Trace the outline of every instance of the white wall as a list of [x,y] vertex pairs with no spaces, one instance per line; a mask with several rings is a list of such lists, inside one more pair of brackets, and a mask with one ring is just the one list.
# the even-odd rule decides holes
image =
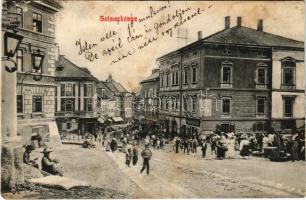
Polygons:
[[281,81],[282,79],[281,74],[282,76],[281,69],[281,60],[287,57],[291,57],[299,61],[301,61],[296,64],[296,89],[304,89],[305,72],[304,65],[304,56],[304,52],[302,51],[298,51],[280,50],[273,50],[272,60],[272,89],[280,89],[281,87]]
[[305,117],[304,108],[304,93],[283,92],[282,92],[272,92],[272,118],[275,119],[279,119],[284,117],[283,112],[283,100],[282,95],[297,95],[294,102],[293,113],[293,118],[303,118]]

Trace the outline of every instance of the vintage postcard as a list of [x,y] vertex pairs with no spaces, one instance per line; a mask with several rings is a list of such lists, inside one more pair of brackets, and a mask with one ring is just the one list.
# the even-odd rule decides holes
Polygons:
[[2,0],[1,77],[1,195],[4,199],[130,199],[251,198],[305,198],[305,128],[304,1],[142,1]]

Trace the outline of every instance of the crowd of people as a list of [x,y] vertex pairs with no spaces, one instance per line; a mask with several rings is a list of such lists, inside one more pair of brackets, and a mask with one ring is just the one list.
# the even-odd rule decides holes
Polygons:
[[173,150],[177,153],[181,153],[189,155],[190,154],[197,154],[198,152],[198,148],[200,148],[201,149],[202,157],[205,158],[209,142],[211,149],[211,153],[216,155],[218,159],[223,159],[225,158],[225,154],[227,150],[227,145],[226,140],[223,136],[221,137],[218,135],[214,135],[209,138],[208,137],[198,138],[194,137],[196,136],[189,138],[181,138],[176,136],[172,141],[173,145]]
[[229,150],[234,151],[239,151],[239,155],[243,158],[249,158],[250,155],[261,156],[261,155],[268,158],[273,161],[285,161],[292,160],[293,162],[297,160],[305,160],[305,136],[304,132],[299,132],[295,134],[285,135],[278,132],[265,133],[263,132],[245,133],[241,131],[226,133],[222,132],[218,133],[212,131],[208,134],[200,137],[193,136],[188,138],[175,137],[172,142],[173,146],[173,150],[175,153],[194,154],[198,153],[197,149],[200,148],[202,152],[202,157],[205,158],[207,149],[209,144],[211,150],[211,154],[215,154],[217,159],[222,159],[226,158],[226,155]]

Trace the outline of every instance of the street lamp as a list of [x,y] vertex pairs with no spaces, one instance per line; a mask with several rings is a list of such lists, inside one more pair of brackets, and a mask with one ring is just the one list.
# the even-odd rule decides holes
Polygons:
[[33,78],[36,81],[40,81],[42,78],[42,64],[45,56],[40,50],[39,48],[36,52],[33,52],[31,56],[32,56],[32,66],[35,71],[35,73],[38,73],[34,75]]
[[4,34],[4,57],[2,57],[2,61],[9,61],[13,63],[15,67],[11,67],[5,66],[6,71],[10,73],[12,73],[16,71],[17,69],[17,63],[12,59],[10,58],[14,57],[15,54],[20,45],[21,42],[23,38],[24,37],[15,33],[6,31]]
[[15,53],[19,47],[23,38],[24,37],[15,33],[9,32],[5,32],[4,35],[4,55],[10,58],[11,56],[12,58],[15,54]]

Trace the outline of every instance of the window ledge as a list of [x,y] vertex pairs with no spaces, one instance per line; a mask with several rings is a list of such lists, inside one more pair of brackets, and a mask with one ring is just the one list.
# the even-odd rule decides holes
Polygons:
[[263,113],[264,114],[261,113],[256,113],[256,118],[265,118],[267,116]]
[[31,117],[34,118],[41,117],[39,118],[44,117],[44,113],[40,112],[35,113],[37,112],[33,113],[32,112]]
[[296,86],[294,85],[281,85],[281,89],[294,90],[296,89]]
[[266,89],[267,88],[267,84],[256,84],[256,89]]
[[221,118],[231,118],[231,115],[229,114],[221,114]]
[[232,88],[232,83],[221,83],[221,88]]

